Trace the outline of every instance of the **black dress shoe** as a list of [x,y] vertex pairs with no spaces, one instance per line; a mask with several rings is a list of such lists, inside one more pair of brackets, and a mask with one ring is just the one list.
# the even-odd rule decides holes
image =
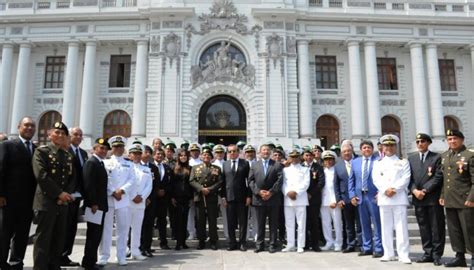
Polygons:
[[210,246],[211,250],[217,250],[218,248],[217,249],[217,244],[211,244]]
[[415,262],[420,263],[425,263],[432,262],[434,261],[432,257],[424,255],[425,256],[423,256]]
[[269,253],[273,253],[277,252],[277,249],[274,247],[270,247],[269,249]]
[[67,255],[65,258],[64,256],[61,262],[60,266],[69,267],[76,267],[80,266],[80,263],[76,262],[73,262],[72,259],[71,261]]
[[176,251],[181,250],[181,246],[180,245],[176,245],[175,248],[175,250],[178,250]]
[[183,244],[182,247],[183,249],[187,249],[190,247],[185,244]]
[[199,250],[203,250],[205,247],[205,243],[203,242],[199,242],[197,249]]
[[349,247],[345,249],[341,252],[344,253],[348,253],[355,252],[355,248],[353,247]]
[[381,253],[375,253],[371,256],[374,258],[380,258],[384,255]]
[[456,257],[454,258],[448,262],[445,263],[445,267],[467,267],[467,264],[465,258],[461,257]]
[[241,245],[240,247],[240,251],[244,251],[243,252],[247,251],[247,249],[246,245]]
[[358,256],[369,256],[373,254],[371,251],[362,251],[358,253]]
[[238,249],[236,245],[232,245],[228,247],[227,250],[228,251],[233,251]]
[[312,251],[317,252],[321,252],[322,250],[321,251],[320,247],[312,247]]
[[148,250],[149,251],[145,251],[141,254],[144,256],[149,257],[149,258],[154,257],[153,253],[152,252]]
[[102,268],[97,265],[92,265],[94,266],[81,266],[86,270],[99,270]]
[[433,264],[436,266],[441,266],[442,264],[441,258],[434,258],[433,260]]
[[163,250],[170,250],[171,248],[166,244],[162,245],[160,245],[160,248]]
[[149,249],[149,252],[154,253],[157,251],[154,249]]
[[256,253],[263,252],[264,250],[264,248],[262,247],[258,247],[253,251]]

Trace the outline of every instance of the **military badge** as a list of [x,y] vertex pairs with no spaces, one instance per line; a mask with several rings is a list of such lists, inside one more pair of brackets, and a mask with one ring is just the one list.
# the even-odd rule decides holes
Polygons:
[[219,172],[217,168],[213,168],[211,172],[212,175],[217,176],[219,175]]
[[316,179],[317,175],[317,172],[315,171],[312,173],[313,179]]
[[465,157],[461,157],[461,159],[460,160],[456,162],[458,166],[458,170],[459,174],[462,174],[463,173],[463,169],[465,162]]
[[428,176],[430,176],[431,178],[432,174],[432,168],[430,165],[428,168]]
[[53,169],[51,171],[52,174],[55,174],[57,172],[55,171],[57,170]]

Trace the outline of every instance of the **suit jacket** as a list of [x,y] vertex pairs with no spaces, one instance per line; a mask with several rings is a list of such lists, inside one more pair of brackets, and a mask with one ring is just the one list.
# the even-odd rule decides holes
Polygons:
[[426,156],[423,164],[420,159],[420,155],[418,152],[412,155],[408,159],[411,168],[410,189],[411,193],[415,189],[423,190],[424,189],[426,190],[426,194],[422,200],[418,200],[414,195],[412,201],[413,205],[421,206],[430,205],[438,205],[443,183],[442,182],[442,178],[436,177],[436,172],[440,170],[441,162],[441,155],[433,152],[429,151]]
[[83,167],[88,158],[88,155],[86,151],[81,148],[78,148],[83,161],[83,165],[81,165],[80,160],[76,157],[76,153],[74,151],[72,147],[69,148],[69,153],[71,153],[74,157],[74,165],[76,173],[76,184],[75,191],[80,192],[84,197],[84,188],[83,171]]
[[158,168],[154,163],[150,162],[146,163],[148,164],[142,163],[142,164],[149,167],[151,172],[152,178],[152,190],[149,196],[148,197],[152,202],[158,198],[157,195],[159,183],[159,172]]
[[315,206],[321,205],[322,193],[322,191],[325,185],[325,181],[324,168],[319,164],[315,162],[313,162],[310,168],[310,183],[309,187],[307,191],[310,196],[309,203],[311,205],[317,205]]
[[[7,204],[27,207],[31,209],[33,203],[33,199],[36,187],[36,179],[33,173],[32,164],[32,158],[28,153],[27,148],[19,138],[16,139],[5,141],[0,144],[0,196],[7,198]],[[33,153],[36,148],[33,144]]]
[[[362,156],[355,159],[351,160],[351,172],[348,180],[349,198],[358,197],[359,199],[359,204],[363,204],[362,195],[362,177],[363,167],[362,167],[365,157]],[[378,191],[373,183],[372,174],[372,170],[375,162],[379,158],[373,154],[370,159],[370,163],[368,168],[368,172],[369,176],[367,180],[367,194],[371,199],[375,200]]]
[[84,184],[83,188],[84,201],[84,205],[88,207],[92,207],[94,205],[98,205],[99,210],[106,212],[108,209],[107,186],[108,178],[107,172],[105,168],[103,163],[97,157],[93,156],[85,162],[83,168],[83,176]]
[[[282,173],[283,167],[280,162],[276,162],[270,159],[268,165],[267,173],[265,176],[263,161],[261,160],[257,161],[252,167],[249,174],[249,185],[253,194],[252,205],[257,206],[277,206],[281,205],[282,196],[280,195],[282,183]],[[264,201],[260,196],[259,193],[261,190],[265,190],[269,191],[273,194],[268,201]]]
[[342,200],[346,203],[350,203],[349,188],[348,183],[349,175],[346,168],[345,161],[346,160],[341,159],[336,163],[335,168],[335,182],[334,187],[335,185],[336,199],[338,201]]
[[246,198],[252,196],[250,188],[248,186],[248,179],[250,168],[249,163],[243,159],[237,159],[237,171],[234,173],[232,170],[232,161],[228,160],[224,162],[222,175],[223,183],[221,190],[221,197],[226,199],[229,202],[236,201],[241,202],[245,202]]
[[158,199],[171,199],[172,186],[173,172],[171,168],[168,164],[162,163],[164,167],[164,174],[162,177],[160,171],[158,166],[157,166],[155,162],[154,164],[157,168],[158,173],[157,178],[155,183],[156,185],[155,190],[157,191],[161,189],[165,190],[165,196]]

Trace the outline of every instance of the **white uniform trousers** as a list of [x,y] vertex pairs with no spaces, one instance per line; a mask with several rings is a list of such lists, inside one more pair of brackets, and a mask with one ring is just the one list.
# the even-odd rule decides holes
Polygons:
[[141,252],[139,248],[140,246],[141,233],[144,215],[145,209],[131,208],[129,208],[131,232],[130,247],[131,255],[134,256],[140,256]]
[[[328,206],[321,206],[320,213],[321,213],[322,225],[323,234],[325,238],[327,246],[332,245],[336,248],[342,248],[343,240],[343,232],[342,215],[341,208],[337,207],[333,209]],[[332,224],[334,225],[335,235],[335,240],[332,233]]]
[[284,206],[285,223],[287,236],[287,248],[291,248],[295,247],[295,219],[298,226],[297,245],[298,248],[304,249],[305,245],[306,225],[306,206]]
[[398,205],[396,206],[380,206],[381,227],[382,235],[382,243],[384,251],[384,257],[395,257],[394,249],[393,244],[393,231],[395,228],[396,236],[396,243],[398,256],[400,260],[409,259],[409,238],[407,220],[407,206],[403,205]]
[[189,234],[189,238],[191,239],[195,239],[196,237],[195,217],[196,215],[195,208],[195,204],[196,203],[192,202],[191,203],[188,214],[187,226],[187,230]]
[[249,206],[248,216],[248,220],[247,233],[246,235],[247,239],[251,239],[256,242],[257,240],[257,232],[258,234],[257,221],[255,207],[253,206]]
[[127,243],[129,228],[129,211],[128,207],[117,209],[109,207],[109,211],[105,214],[102,238],[99,250],[99,262],[107,262],[110,257],[110,252],[112,244],[112,239],[114,216],[115,216],[116,227],[117,245],[117,259],[118,261],[127,259],[126,258]]

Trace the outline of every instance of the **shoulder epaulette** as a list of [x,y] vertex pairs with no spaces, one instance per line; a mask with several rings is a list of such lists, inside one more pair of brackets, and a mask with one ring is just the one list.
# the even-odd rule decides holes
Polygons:
[[467,149],[471,152],[474,152],[474,149]]

